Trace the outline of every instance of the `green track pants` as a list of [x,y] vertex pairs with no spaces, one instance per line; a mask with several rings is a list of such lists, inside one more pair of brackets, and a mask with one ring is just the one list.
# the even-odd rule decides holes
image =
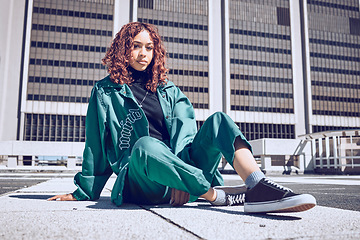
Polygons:
[[177,156],[163,142],[148,136],[140,138],[133,147],[130,160],[125,184],[124,195],[125,202],[129,202],[143,204],[152,204],[169,203],[172,188],[187,192],[191,195],[190,201],[194,201],[200,196],[208,191],[211,186],[219,185],[223,185],[223,181],[221,175],[217,170],[222,154],[231,166],[233,166],[234,148],[234,143],[236,136],[242,138],[248,145],[251,151],[251,147],[239,129],[229,116],[223,113],[215,113],[206,120],[196,135],[190,148],[186,148]]

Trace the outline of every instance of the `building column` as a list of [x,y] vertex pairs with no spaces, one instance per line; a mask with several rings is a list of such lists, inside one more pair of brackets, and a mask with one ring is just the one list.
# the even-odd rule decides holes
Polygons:
[[271,156],[267,156],[263,155],[261,157],[261,169],[267,171],[269,171],[270,170],[272,166],[271,161]]
[[130,22],[137,21],[137,9],[138,1],[136,0],[115,0],[114,5],[114,23],[113,36],[115,36],[117,32],[118,33],[122,26]]
[[302,31],[301,17],[300,5],[299,1],[290,1],[290,10],[291,32],[291,46],[292,68],[293,88],[294,104],[295,122],[296,120],[295,129],[295,137],[308,133],[306,129],[306,116],[305,111],[306,107],[306,103],[304,91],[306,91],[304,83],[303,66],[303,55],[302,42]]
[[18,164],[17,163],[17,157],[15,156],[8,156],[7,163],[7,167],[10,168],[16,168]]
[[308,1],[291,1],[289,2],[295,4],[294,2],[299,5],[300,14],[299,17],[301,29],[301,46],[302,68],[302,75],[303,93],[302,91],[303,96],[304,110],[303,108],[305,127],[305,134],[312,133],[312,126],[314,122],[312,114],[312,90],[311,86],[310,55],[309,36],[307,2]]
[[76,164],[77,158],[74,156],[68,156],[67,161],[67,168],[70,169],[74,169],[76,168]]
[[219,111],[223,111],[227,112],[223,109],[223,99],[224,95],[223,82],[224,81],[223,76],[225,76],[223,66],[223,44],[224,44],[222,35],[224,26],[223,25],[222,9],[224,5],[227,6],[227,0],[208,0],[208,6],[209,12],[208,17],[209,25],[208,29],[209,39],[209,89],[212,89],[209,92],[209,114]]
[[22,47],[24,31],[23,32],[24,27],[25,7],[27,0],[14,0],[10,1],[2,1],[0,12],[1,31],[0,42],[0,141],[16,140],[17,136],[18,128],[19,92],[20,86],[22,54]]

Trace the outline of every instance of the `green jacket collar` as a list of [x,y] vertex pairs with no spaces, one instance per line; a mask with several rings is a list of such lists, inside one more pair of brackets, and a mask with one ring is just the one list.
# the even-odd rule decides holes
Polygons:
[[[132,98],[132,94],[130,89],[128,85],[126,84],[121,84],[115,83],[110,79],[110,75],[109,75],[104,78],[105,81],[102,81],[100,87],[105,88],[110,88],[117,89],[121,95]],[[174,83],[168,80],[167,81],[166,83],[167,84],[158,86],[157,91],[160,93],[165,92],[170,88],[174,87],[175,86]]]

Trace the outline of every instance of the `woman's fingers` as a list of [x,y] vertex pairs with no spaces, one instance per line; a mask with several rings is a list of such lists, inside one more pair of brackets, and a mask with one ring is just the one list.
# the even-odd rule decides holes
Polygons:
[[178,198],[178,194],[176,189],[172,189],[172,193],[171,197],[170,204],[173,206],[177,205]]
[[46,200],[51,201],[57,200],[62,201],[75,201],[76,199],[70,192],[69,194],[59,195],[54,196]]
[[51,201],[59,199],[61,196],[62,195],[57,195],[55,196],[54,196],[50,198],[49,198],[46,200]]
[[190,194],[186,192],[185,203],[184,204],[188,202],[189,202],[190,198]]
[[188,202],[190,197],[190,194],[186,192],[175,189],[172,189],[170,204],[173,206],[181,206]]

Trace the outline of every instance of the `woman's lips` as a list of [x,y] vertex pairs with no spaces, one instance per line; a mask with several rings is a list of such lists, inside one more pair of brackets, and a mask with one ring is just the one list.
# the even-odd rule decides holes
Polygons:
[[142,65],[146,65],[147,63],[147,61],[143,60],[141,61],[137,61],[138,63]]

